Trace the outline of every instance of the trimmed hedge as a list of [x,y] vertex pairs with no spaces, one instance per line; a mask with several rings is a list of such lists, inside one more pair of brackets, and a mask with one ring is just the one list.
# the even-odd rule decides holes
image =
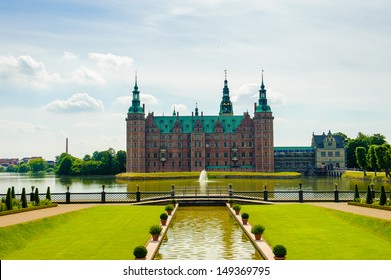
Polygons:
[[348,205],[361,206],[359,207],[373,208],[378,209],[391,211],[391,207],[389,206],[385,206],[369,204],[354,202],[348,202]]
[[57,207],[59,205],[56,203],[55,203],[48,205],[34,206],[26,208],[22,208],[13,210],[2,211],[0,212],[0,216],[10,215],[11,214],[16,214],[18,213],[30,211],[42,209],[53,207]]

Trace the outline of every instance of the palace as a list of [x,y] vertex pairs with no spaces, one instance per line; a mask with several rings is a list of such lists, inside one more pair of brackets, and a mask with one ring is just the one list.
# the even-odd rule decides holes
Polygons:
[[254,114],[252,118],[247,111],[242,115],[234,115],[233,105],[230,98],[226,71],[221,101],[218,114],[209,116],[199,112],[197,106],[191,116],[182,116],[174,110],[173,114],[169,116],[155,116],[153,112],[145,116],[145,105],[140,104],[140,92],[138,88],[136,76],[131,105],[126,118],[126,147],[127,159],[126,166],[127,172],[161,172],[215,170],[228,171],[243,171],[274,172],[273,114],[270,107],[267,103],[266,91],[262,75],[258,102],[254,103]]

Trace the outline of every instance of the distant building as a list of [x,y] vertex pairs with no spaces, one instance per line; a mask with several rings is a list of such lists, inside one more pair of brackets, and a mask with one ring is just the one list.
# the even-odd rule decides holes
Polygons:
[[0,158],[0,166],[7,167],[10,165],[17,165],[19,163],[19,159],[17,158],[9,158],[11,159],[6,158],[2,158],[1,160]]
[[206,116],[200,113],[197,104],[191,116],[181,116],[174,110],[171,116],[155,116],[153,112],[145,116],[145,106],[140,104],[140,94],[136,79],[133,94],[132,103],[128,111],[126,122],[126,147],[127,159],[126,168],[127,172],[150,172],[214,170],[237,171],[237,170],[270,172],[274,171],[273,115],[270,107],[267,103],[266,92],[262,74],[262,81],[260,86],[258,102],[254,104],[254,114],[252,118],[247,111],[242,115],[234,115],[233,105],[230,100],[227,76],[225,72],[223,92],[218,114]]
[[336,169],[344,169],[346,165],[345,153],[345,149],[344,144],[342,137],[338,135],[334,135],[329,131],[327,135],[324,133],[321,135],[317,135],[313,134],[312,139],[312,146],[315,152],[315,159],[314,166],[317,171],[324,171]]
[[314,168],[315,154],[313,146],[293,146],[291,147],[274,147],[274,155],[275,171],[278,172],[290,171],[295,172],[299,172],[306,175],[314,175]]

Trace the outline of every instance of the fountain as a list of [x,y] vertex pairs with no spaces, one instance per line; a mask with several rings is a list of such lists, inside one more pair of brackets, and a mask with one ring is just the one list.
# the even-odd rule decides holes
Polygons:
[[199,177],[199,182],[204,182],[208,181],[208,178],[206,170],[202,170]]

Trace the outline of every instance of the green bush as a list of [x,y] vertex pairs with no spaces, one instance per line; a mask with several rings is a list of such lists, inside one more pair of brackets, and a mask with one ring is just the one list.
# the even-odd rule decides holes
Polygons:
[[232,208],[236,211],[237,211],[241,210],[242,206],[239,204],[234,204]]
[[12,199],[15,199],[16,197],[15,190],[14,186],[12,186],[11,195]]
[[371,204],[373,203],[373,199],[371,190],[369,185],[368,185],[366,197],[366,204]]
[[12,210],[12,201],[11,192],[11,188],[8,188],[5,202],[6,208],[8,210]]
[[152,235],[160,235],[162,230],[162,227],[159,225],[152,225],[150,228],[149,233]]
[[168,214],[166,213],[161,213],[160,215],[160,219],[163,220],[167,220],[168,218]]
[[46,198],[47,200],[51,200],[51,196],[50,187],[49,186],[47,187]]
[[174,210],[174,206],[171,204],[169,204],[165,206],[165,210],[168,211],[173,211]]
[[144,246],[139,246],[135,247],[133,251],[133,256],[134,254],[135,258],[139,258],[140,259],[145,258],[148,252],[146,247]]
[[249,218],[249,214],[245,212],[241,214],[242,219],[248,219]]
[[355,188],[354,201],[356,202],[360,202],[360,196],[358,191],[358,187],[356,183]]
[[387,200],[387,199],[384,186],[381,186],[381,192],[380,196],[379,205],[383,205],[382,206],[386,204]]
[[26,191],[24,187],[22,190],[21,200],[22,206],[22,208],[27,208],[28,206],[28,204],[26,196]]
[[265,228],[264,226],[259,224],[254,224],[256,225],[252,226],[251,231],[251,233],[256,234],[263,234],[264,230],[265,232]]
[[34,200],[35,204],[33,205],[38,206],[40,205],[40,200],[38,188],[36,188],[35,191]]
[[286,250],[285,246],[278,244],[273,247],[273,252],[276,257],[281,257],[279,258],[285,257],[287,253],[287,248]]

